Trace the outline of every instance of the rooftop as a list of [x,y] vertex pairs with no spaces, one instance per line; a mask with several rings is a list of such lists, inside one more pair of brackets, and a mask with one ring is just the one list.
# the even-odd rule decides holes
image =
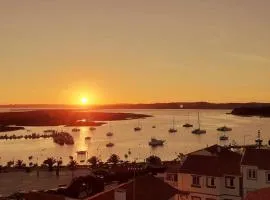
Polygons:
[[179,172],[181,173],[185,173],[202,175],[215,176],[220,177],[224,175],[241,175],[240,168],[241,155],[228,149],[218,145],[213,145],[213,146],[188,154],[181,167],[180,168]]
[[241,162],[241,165],[244,165],[257,166],[259,169],[270,170],[270,160],[269,162],[270,154],[270,149],[261,149],[249,148],[245,150],[244,155]]
[[134,181],[131,181],[127,183],[123,184],[116,188],[109,191],[103,192],[96,195],[92,197],[88,198],[88,200],[115,200],[115,195],[114,197],[115,192],[120,190],[126,192],[126,200],[133,200],[133,193],[135,187],[135,190],[135,199],[142,200],[167,200],[174,196],[179,191],[167,184],[163,181],[150,175],[145,175],[147,176],[137,177],[135,181],[135,186],[134,188]]

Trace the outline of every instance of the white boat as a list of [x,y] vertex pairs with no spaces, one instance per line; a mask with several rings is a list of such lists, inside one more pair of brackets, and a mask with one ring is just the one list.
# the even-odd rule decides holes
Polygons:
[[197,134],[198,135],[202,134],[206,134],[206,130],[201,129],[200,126],[200,116],[198,111],[198,128],[193,130],[192,133],[193,134]]
[[217,131],[227,132],[228,131],[232,131],[232,128],[230,128],[226,126],[222,126],[222,127],[217,128]]
[[170,133],[174,133],[178,131],[175,127],[175,119],[173,117],[173,123],[172,128],[171,128],[167,131]]
[[149,143],[150,146],[154,147],[159,146],[163,146],[163,145],[165,141],[166,140],[159,140],[155,138],[151,138],[151,141]]

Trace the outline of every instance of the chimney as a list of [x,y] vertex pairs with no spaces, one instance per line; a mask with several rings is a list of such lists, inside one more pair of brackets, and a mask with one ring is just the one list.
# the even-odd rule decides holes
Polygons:
[[127,199],[126,195],[127,197],[126,193],[126,190],[124,189],[116,189],[114,193],[114,200],[125,200]]

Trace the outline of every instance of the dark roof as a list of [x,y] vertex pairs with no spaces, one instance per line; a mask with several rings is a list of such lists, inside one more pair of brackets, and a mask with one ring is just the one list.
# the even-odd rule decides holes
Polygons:
[[248,192],[248,193],[244,200],[269,200],[270,198],[270,188],[264,188],[256,191],[250,192]]
[[249,148],[245,150],[244,155],[241,162],[241,165],[247,165],[256,166],[260,169],[270,170],[270,150],[268,149],[261,149]]
[[200,175],[215,176],[219,177],[225,175],[241,175],[240,168],[241,155],[235,152],[233,152],[223,147],[216,145],[203,149],[211,153],[211,155],[204,155],[188,154],[181,167],[180,168],[179,172],[182,173],[196,174]]
[[[147,176],[137,177],[135,181],[135,199],[144,200],[167,200],[174,196],[179,191],[169,185],[163,181],[150,175],[145,175]],[[126,199],[128,200],[132,200],[133,198],[133,181],[121,185],[115,189],[98,194],[88,199],[89,200],[115,200],[114,197],[115,190],[120,189],[124,189],[126,192]]]

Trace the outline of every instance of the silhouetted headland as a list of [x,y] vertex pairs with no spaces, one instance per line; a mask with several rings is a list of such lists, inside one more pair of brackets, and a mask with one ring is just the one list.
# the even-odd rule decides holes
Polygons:
[[148,115],[129,113],[113,113],[97,112],[93,112],[85,110],[37,110],[36,111],[10,112],[0,113],[0,124],[8,129],[12,129],[14,127],[6,127],[11,125],[22,126],[57,126],[61,125],[70,126],[99,126],[103,125],[107,121],[125,120],[152,117]]
[[241,116],[247,116],[245,117],[252,116],[269,117],[270,117],[270,106],[265,106],[267,107],[263,106],[264,107],[259,106],[261,107],[242,107],[233,109],[233,112],[232,110],[231,114]]
[[[270,103],[261,103],[257,102],[243,103],[222,103],[200,102],[170,102],[168,103],[156,103],[142,104],[144,103],[138,104],[117,104],[95,105],[91,105],[90,108],[93,109],[232,109],[242,107],[251,107],[266,106],[270,106]],[[34,104],[36,105],[28,104],[19,104],[15,105],[0,105],[0,108],[9,108],[14,109],[18,111],[22,108],[35,109],[41,109],[39,108],[48,109],[77,109],[81,108],[81,106],[71,105],[62,105],[40,104]]]

